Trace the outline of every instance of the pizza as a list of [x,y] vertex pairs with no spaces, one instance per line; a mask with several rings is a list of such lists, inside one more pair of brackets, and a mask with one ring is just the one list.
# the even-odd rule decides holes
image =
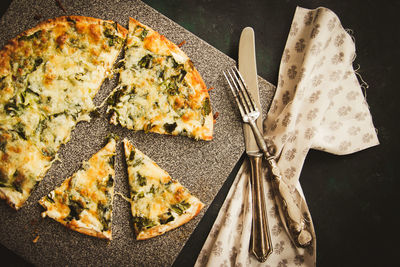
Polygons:
[[189,136],[194,139],[211,140],[213,132],[213,117],[209,94],[205,84],[192,62],[182,50],[162,35],[135,20],[130,17],[128,36],[124,50],[125,54],[124,58],[119,65],[119,83],[113,95],[108,100],[108,109],[112,114],[110,122],[136,131],[141,130],[162,134]]
[[57,188],[41,199],[39,203],[47,210],[41,214],[44,217],[48,216],[59,222],[69,228],[85,234],[101,238],[112,239],[111,231],[112,213],[112,209],[114,190],[115,169],[114,168],[116,144],[115,139],[111,138],[107,145],[91,157],[87,162],[83,162],[82,167],[78,171],[68,178]]
[[26,31],[10,41],[0,52],[0,198],[5,199],[14,209],[19,209],[27,199],[37,183],[41,181],[54,160],[61,145],[67,143],[73,129],[78,122],[91,120],[89,114],[94,108],[93,99],[105,78],[110,76],[115,61],[125,42],[127,30],[114,22],[87,17],[73,16],[67,16],[48,20],[39,24],[35,27]]
[[128,173],[129,181],[131,209],[136,236],[137,240],[148,239],[157,236],[182,225],[190,220],[198,214],[204,205],[200,200],[195,197],[184,187],[179,182],[172,179],[167,172],[162,169],[151,159],[133,146],[131,142],[124,138],[124,147]]

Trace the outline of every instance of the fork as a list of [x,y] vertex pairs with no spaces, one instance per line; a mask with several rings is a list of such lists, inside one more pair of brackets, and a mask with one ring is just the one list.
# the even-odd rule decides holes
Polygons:
[[296,246],[301,247],[305,247],[311,244],[312,236],[307,228],[307,221],[304,217],[300,209],[296,203],[287,184],[283,182],[281,173],[277,164],[275,154],[271,151],[276,150],[273,144],[268,147],[261,133],[256,124],[256,120],[260,115],[260,114],[249,92],[242,76],[235,66],[231,69],[223,72],[226,79],[233,94],[240,111],[243,122],[248,123],[251,127],[257,143],[267,162],[270,173],[272,186],[279,209],[280,217],[289,236],[289,237]]

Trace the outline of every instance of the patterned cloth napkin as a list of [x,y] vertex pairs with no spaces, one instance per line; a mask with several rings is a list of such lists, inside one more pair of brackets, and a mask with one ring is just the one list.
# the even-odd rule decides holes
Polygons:
[[[355,46],[351,37],[341,25],[337,16],[327,8],[311,10],[297,7],[281,62],[277,90],[266,120],[264,122],[264,136],[267,141],[271,141],[277,146],[278,164],[285,182],[294,196],[297,191],[304,199],[299,182],[300,173],[306,156],[310,148],[316,149],[339,155],[352,153],[379,144],[370,113],[352,64],[355,57]],[[290,240],[279,217],[278,211],[269,182],[264,178],[264,187],[266,191],[266,203],[273,247],[273,252],[265,263],[260,263],[249,252],[251,229],[251,198],[249,172],[249,165],[246,160],[238,173],[211,231],[197,260],[196,266],[245,266],[249,265],[272,266],[314,266],[316,262],[316,248],[315,237],[311,246],[303,249],[295,247]],[[308,207],[303,207],[308,215]]]

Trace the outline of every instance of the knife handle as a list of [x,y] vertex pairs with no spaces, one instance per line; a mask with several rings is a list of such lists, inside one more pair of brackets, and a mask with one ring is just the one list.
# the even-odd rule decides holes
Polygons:
[[251,251],[260,262],[265,262],[268,256],[272,253],[273,249],[271,240],[266,211],[263,183],[262,182],[262,153],[248,153],[251,169],[252,214],[252,232]]

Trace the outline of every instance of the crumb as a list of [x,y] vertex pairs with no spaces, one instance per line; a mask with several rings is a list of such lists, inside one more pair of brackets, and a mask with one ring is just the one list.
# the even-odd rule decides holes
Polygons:
[[179,48],[183,46],[186,42],[184,39],[182,42],[178,44],[178,46]]
[[36,242],[38,241],[40,236],[38,235],[37,235],[32,242],[34,243],[38,243]]
[[213,119],[216,120],[218,118],[219,114],[219,112],[215,112],[214,116],[213,114]]

